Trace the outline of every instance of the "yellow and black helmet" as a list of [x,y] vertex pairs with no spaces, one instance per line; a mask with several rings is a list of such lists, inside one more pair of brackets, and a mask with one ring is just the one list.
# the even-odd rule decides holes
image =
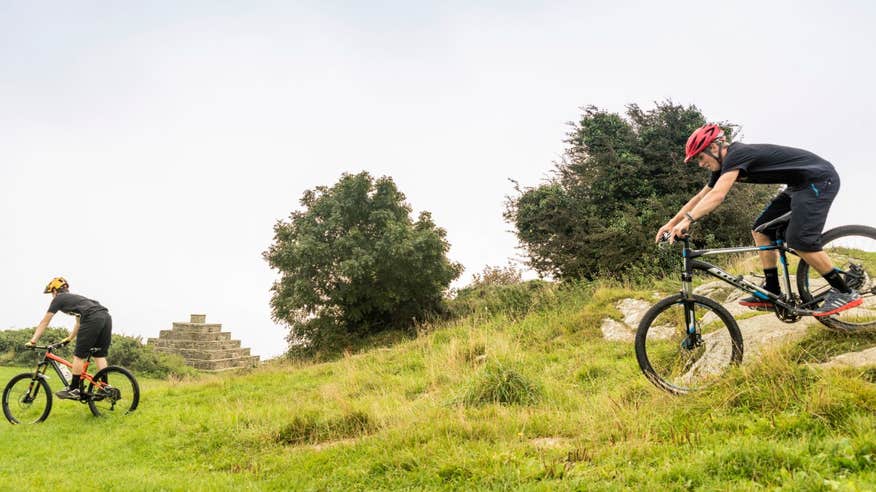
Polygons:
[[62,277],[55,277],[49,282],[45,288],[44,293],[48,294],[55,290],[59,291],[65,288],[68,288],[69,286],[68,282]]

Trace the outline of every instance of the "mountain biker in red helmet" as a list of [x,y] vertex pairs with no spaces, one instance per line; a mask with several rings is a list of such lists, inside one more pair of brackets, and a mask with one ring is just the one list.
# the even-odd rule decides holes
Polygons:
[[[659,229],[656,237],[658,241],[664,233],[671,232],[670,241],[686,232],[693,222],[702,218],[720,205],[735,181],[755,183],[788,185],[767,206],[754,222],[753,229],[793,210],[786,232],[786,241],[805,261],[822,275],[832,288],[822,305],[816,312],[815,317],[831,315],[859,305],[863,302],[859,294],[848,287],[843,276],[833,266],[829,257],[822,249],[820,239],[829,209],[840,187],[840,179],[832,164],[813,153],[800,149],[767,144],[728,143],[722,129],[717,124],[706,124],[694,131],[687,140],[685,151],[685,163],[692,161],[712,172],[709,183],[682,207],[677,214]],[[775,294],[780,294],[777,265],[777,251],[760,251],[765,277],[765,288]],[[740,301],[742,305],[755,309],[770,309],[774,307],[771,302],[751,296]],[[775,229],[762,232],[751,231],[757,246],[769,245],[775,238]]]
[[107,367],[106,357],[111,343],[112,321],[107,309],[96,301],[69,292],[69,283],[62,277],[55,277],[45,286],[44,293],[52,295],[52,300],[46,314],[37,327],[33,336],[26,345],[31,347],[36,345],[56,312],[60,311],[75,317],[75,326],[66,341],[76,340],[72,365],[72,380],[69,388],[56,392],[57,397],[64,399],[81,399],[81,374],[92,348],[98,349],[93,354],[94,360],[99,370]]

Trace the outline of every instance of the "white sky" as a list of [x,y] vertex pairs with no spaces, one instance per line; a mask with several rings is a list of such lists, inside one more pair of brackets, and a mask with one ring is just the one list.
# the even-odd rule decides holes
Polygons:
[[[0,329],[36,326],[50,300],[40,292],[51,276],[65,275],[73,289],[110,307],[116,333],[149,337],[194,313],[205,313],[263,358],[283,353],[285,329],[270,321],[269,290],[275,275],[260,256],[273,240],[273,224],[296,208],[303,190],[335,183],[343,171],[392,176],[416,212],[429,209],[436,223],[448,231],[451,258],[466,265],[461,284],[486,265],[501,265],[520,254],[511,226],[501,219],[504,197],[514,192],[510,177],[528,186],[539,184],[563,151],[568,121],[577,120],[586,104],[621,113],[629,102],[651,109],[655,100],[697,105],[708,118],[743,124],[743,141],[800,146],[835,163],[844,182],[827,224],[875,223],[867,197],[876,184],[871,141],[876,133],[874,56],[876,5],[871,2],[746,1],[725,3],[630,1],[271,2],[263,1],[40,2],[0,0]],[[58,315],[52,325],[72,327],[70,317]]]

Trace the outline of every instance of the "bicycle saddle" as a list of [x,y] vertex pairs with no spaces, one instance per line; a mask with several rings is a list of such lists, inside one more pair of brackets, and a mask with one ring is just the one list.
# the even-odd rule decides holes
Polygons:
[[767,229],[774,226],[782,225],[786,225],[789,221],[793,211],[790,211],[774,219],[763,224],[754,229],[755,232],[762,232]]

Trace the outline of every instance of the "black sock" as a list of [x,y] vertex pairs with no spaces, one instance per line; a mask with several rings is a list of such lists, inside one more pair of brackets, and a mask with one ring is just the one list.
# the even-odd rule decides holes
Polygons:
[[843,276],[840,275],[840,271],[835,268],[828,273],[823,275],[824,279],[834,288],[838,290],[843,293],[848,293],[852,291],[848,286]]
[[71,380],[70,389],[79,389],[80,387],[81,376],[79,375],[72,375]]
[[765,289],[774,294],[780,294],[780,288],[778,274],[778,270],[777,266],[772,268],[764,268],[765,282]]

